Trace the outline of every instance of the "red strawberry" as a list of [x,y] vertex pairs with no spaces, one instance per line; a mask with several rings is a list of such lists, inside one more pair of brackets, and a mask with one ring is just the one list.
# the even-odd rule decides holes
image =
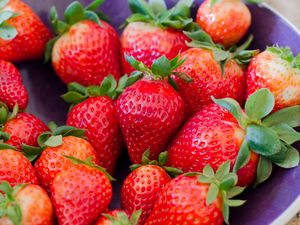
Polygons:
[[248,98],[245,107],[245,113],[240,107],[238,103],[234,100],[229,98],[214,100],[221,108],[214,104],[206,107],[189,120],[175,138],[169,148],[169,164],[184,171],[202,171],[206,164],[210,164],[215,171],[224,161],[230,160],[233,171],[238,173],[239,179],[239,185],[245,186],[250,184],[254,181],[256,172],[256,184],[265,180],[270,176],[272,169],[272,162],[283,168],[290,168],[299,165],[299,152],[290,145],[299,140],[299,134],[292,128],[299,126],[300,106],[286,108],[273,114],[268,115],[272,110],[274,106],[274,98],[268,89],[260,89]]
[[182,61],[178,62],[178,57],[171,61],[163,56],[153,62],[152,71],[142,63],[137,61],[131,57],[126,57],[131,64],[136,69],[144,73],[144,78],[138,81],[126,89],[119,97],[116,104],[119,120],[121,127],[132,163],[140,163],[145,149],[149,149],[151,153],[150,156],[151,159],[157,158],[160,152],[164,150],[169,142],[180,126],[185,116],[185,109],[183,100],[179,94],[164,78],[169,76],[172,72],[172,70],[182,64]]
[[181,225],[185,224],[194,225],[209,225],[213,224],[218,225],[222,225],[224,221],[228,224],[229,212],[229,207],[238,206],[242,205],[245,201],[229,199],[243,192],[243,188],[235,186],[237,179],[236,175],[232,173],[229,173],[230,165],[229,162],[222,165],[215,175],[211,167],[208,164],[202,174],[188,174],[179,176],[171,181],[165,186],[160,194],[150,215],[145,224],[146,225],[153,225],[176,224]]
[[[52,24],[58,35],[59,36],[52,40],[48,44],[46,54],[46,60],[50,59],[51,56],[53,66],[57,74],[65,83],[76,82],[80,83],[84,85],[100,84],[103,79],[107,74],[112,74],[117,80],[120,75],[120,70],[119,42],[118,35],[114,28],[104,21],[100,21],[97,15],[91,11],[97,8],[96,4],[102,1],[98,1],[85,8],[78,2],[74,2],[65,10],[66,22],[59,21],[55,8],[52,9],[51,14],[51,18]],[[65,30],[58,29],[59,24],[65,24]]]
[[129,219],[127,215],[127,214],[121,210],[114,210],[104,214],[98,220],[95,225],[107,225],[120,224],[133,225],[137,225],[139,221],[139,216],[140,218],[141,211],[137,211],[134,213],[132,215]]
[[53,210],[51,201],[46,192],[40,186],[32,184],[19,184],[13,188],[6,182],[2,182],[0,186],[1,194],[0,192],[1,197],[4,197],[3,201],[6,204],[2,204],[1,209],[0,224],[3,225],[21,224],[24,225],[53,225]]
[[38,182],[35,171],[29,160],[22,154],[19,152],[11,149],[10,150],[8,145],[6,150],[4,146],[2,147],[4,148],[0,150],[0,182],[5,181],[6,181],[10,183],[10,185],[14,186],[21,183],[27,183],[38,184]]
[[125,60],[125,54],[132,56],[143,63],[149,68],[156,59],[164,55],[169,59],[174,58],[178,53],[187,49],[188,48],[185,43],[188,39],[181,31],[190,27],[193,21],[190,17],[190,7],[193,1],[187,1],[181,0],[173,8],[168,10],[164,1],[146,3],[145,1],[135,0],[128,2],[133,15],[127,19],[127,26],[124,30],[121,39],[121,50],[123,73],[129,74],[135,69]]
[[11,63],[6,61],[0,60],[0,101],[4,103],[11,109],[17,104],[21,109],[25,109],[27,105],[28,101],[28,94],[26,88],[23,83],[21,75],[17,68],[12,64]]
[[[99,215],[106,210],[112,197],[112,187],[109,179],[104,170],[90,161],[82,161],[71,157],[67,157],[72,159],[76,165],[72,166],[67,169],[63,170],[57,174],[51,186],[51,197],[58,221],[60,225],[72,224],[81,225],[89,225],[98,218]],[[71,160],[66,158],[71,164],[73,164]]]
[[[83,94],[87,93],[87,90],[90,90],[90,87],[86,88],[76,83],[70,83],[68,92],[63,97],[68,103],[77,104],[68,112],[67,125],[74,126],[82,129],[86,129],[86,135],[99,157],[100,165],[106,169],[109,173],[113,173],[118,156],[120,155],[123,142],[122,132],[118,120],[115,105],[113,99],[107,96],[93,96],[95,95],[84,96]],[[103,85],[98,87],[101,93],[105,85],[105,83],[110,79],[114,79],[111,75],[103,80]],[[80,96],[78,100],[73,96]],[[95,86],[91,88],[96,88]]]
[[5,143],[15,146],[18,150],[22,150],[22,145],[38,146],[38,144],[37,140],[39,135],[44,132],[49,130],[47,126],[40,120],[35,116],[31,114],[24,112],[23,113],[19,113],[14,117],[10,118],[5,122],[4,123],[2,131],[8,134],[9,136],[8,140]]
[[171,179],[167,172],[173,175],[177,175],[182,172],[173,168],[163,166],[167,160],[167,152],[164,152],[159,155],[159,161],[150,161],[148,157],[150,153],[148,150],[144,153],[142,161],[142,165],[138,164],[132,165],[131,169],[133,170],[127,177],[124,182],[122,186],[121,193],[121,207],[127,214],[131,215],[134,211],[139,210],[143,210],[138,224],[143,224],[149,215],[153,207],[156,200],[160,194],[162,189]]
[[[192,78],[192,82],[188,83],[177,81],[179,92],[185,101],[187,110],[189,115],[193,115],[206,105],[212,103],[211,96],[214,96],[219,98],[230,97],[238,100],[238,102],[243,103],[245,98],[245,91],[246,81],[242,65],[248,63],[257,52],[258,51],[252,51],[242,50],[248,47],[252,40],[252,37],[241,47],[231,51],[226,51],[219,46],[213,43],[210,37],[204,32],[200,30],[194,33],[186,33],[193,41],[188,45],[194,48],[189,49],[181,54],[181,58],[185,58],[186,60],[183,65],[178,68],[177,71],[186,73]],[[208,48],[203,46],[211,46]]]
[[249,10],[245,4],[240,0],[205,0],[200,6],[198,10],[196,20],[200,27],[206,31],[212,38],[214,42],[219,43],[227,47],[237,43],[247,32],[251,24],[251,15]]
[[1,1],[3,2],[0,7],[0,13],[6,13],[8,17],[5,21],[1,21],[1,29],[7,32],[1,32],[0,37],[0,59],[9,61],[18,62],[27,60],[38,59],[42,57],[45,49],[46,43],[52,38],[52,34],[30,7],[22,1],[18,0],[10,0],[6,1]]
[[[53,133],[57,135],[51,137],[44,143],[43,150],[40,156],[36,161],[34,165],[38,178],[43,187],[45,187],[48,191],[57,173],[59,173],[61,170],[65,170],[72,165],[71,161],[63,157],[63,155],[67,155],[76,157],[83,160],[88,159],[86,158],[91,157],[93,162],[98,164],[99,162],[97,154],[89,142],[79,137],[58,135],[56,132]],[[63,129],[68,128],[69,131],[65,130],[65,135],[77,135],[74,133],[81,130],[75,130],[71,127],[62,127]],[[61,128],[57,128],[61,130]]]
[[278,110],[286,107],[300,104],[300,65],[299,61],[300,57],[300,53],[294,59],[293,54],[289,48],[269,47],[265,51],[253,58],[248,68],[247,79],[248,86],[247,91],[248,96],[255,92],[257,90],[261,88],[268,88],[272,92],[275,97],[275,106],[274,110]]

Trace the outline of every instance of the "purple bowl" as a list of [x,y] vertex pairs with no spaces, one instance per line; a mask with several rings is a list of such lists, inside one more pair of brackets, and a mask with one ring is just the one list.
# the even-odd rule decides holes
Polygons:
[[[261,185],[254,191],[250,187],[244,197],[248,200],[244,206],[231,211],[231,225],[264,225],[268,224],[277,225],[285,224],[294,215],[300,210],[300,167],[294,169],[288,170],[275,169],[271,177],[268,181]],[[41,62],[32,62],[16,65],[20,68],[25,84],[29,91],[30,100],[29,105],[29,112],[33,113],[46,122],[53,120],[60,124],[64,124],[69,106],[61,100],[60,95],[66,92],[66,87],[55,74],[50,64],[44,64]],[[264,4],[260,6],[249,5],[253,18],[251,30],[255,37],[254,42],[252,47],[258,48],[263,50],[267,45],[277,44],[283,46],[290,46],[294,53],[300,52],[300,33],[285,19],[267,5]],[[127,4],[127,0],[106,0],[101,8],[111,19],[114,26],[118,28],[130,13]],[[72,0],[46,0],[42,1],[30,0],[25,0],[48,25],[48,11],[52,5],[56,5],[60,14]],[[119,182],[114,184],[114,198],[110,207],[115,208],[119,207],[119,194],[121,183],[128,173],[128,168],[129,162],[128,157],[125,152],[118,165],[117,173],[115,176]],[[168,0],[169,5],[173,5],[176,0]],[[196,0],[196,7],[200,4],[201,0]],[[300,144],[296,147],[300,150]],[[86,3],[91,1],[84,0]]]

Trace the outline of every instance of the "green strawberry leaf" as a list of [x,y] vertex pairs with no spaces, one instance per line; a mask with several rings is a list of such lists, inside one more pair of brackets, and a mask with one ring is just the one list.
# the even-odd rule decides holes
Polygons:
[[215,176],[214,170],[212,168],[208,163],[204,168],[203,171],[203,175],[209,178],[211,178]]
[[44,63],[46,63],[50,61],[52,54],[52,52],[54,45],[59,38],[60,37],[56,37],[47,42],[45,49],[44,58]]
[[3,142],[7,142],[10,138],[10,134],[2,131],[0,129],[0,142],[3,141]]
[[217,197],[219,192],[219,188],[216,184],[212,183],[211,183],[209,187],[206,199],[206,205],[209,205],[216,200]]
[[18,16],[18,14],[12,11],[3,11],[1,12],[0,13],[0,23],[1,25],[5,22],[11,18],[13,18],[17,16]]
[[229,207],[238,207],[244,204],[244,203],[247,201],[243,200],[230,199],[226,200],[226,202],[227,203]]
[[274,107],[275,101],[273,94],[268,90],[270,89],[262,88],[257,91],[248,97],[248,98],[245,105],[245,111],[247,115],[250,119],[254,121],[258,121],[266,116],[272,111]]
[[198,182],[203,183],[209,183],[207,184],[212,183],[212,178],[210,178],[202,174],[198,174],[200,175],[196,174],[198,175]]
[[48,147],[55,147],[59,146],[63,143],[62,140],[62,135],[59,135],[55,136],[51,136],[47,139],[48,140],[44,142],[44,145]]
[[270,160],[280,167],[285,168],[291,168],[295,167],[299,165],[299,154],[298,150],[291,146],[286,144],[282,143],[283,147],[281,152],[270,157],[269,158]]
[[7,106],[7,105],[0,101],[0,125],[6,124],[4,123],[8,120],[9,114],[9,110]]
[[213,97],[211,97],[214,103],[227,110],[231,113],[238,122],[241,127],[244,128],[246,127],[248,119],[246,115],[244,113],[238,102],[236,100],[229,98],[217,99],[212,96]]
[[145,0],[128,0],[129,7],[131,10],[133,14],[137,13],[149,16],[154,19],[155,17],[154,13],[149,5]]
[[153,74],[155,75],[159,75],[161,77],[165,77],[170,75],[171,73],[171,62],[164,56],[162,56],[153,62],[151,69]]
[[7,150],[8,149],[17,150],[15,147],[8,144],[2,143],[0,143],[0,150]]
[[84,12],[85,10],[81,3],[77,2],[79,1],[74,1],[67,7],[64,13],[64,18],[67,24],[72,25],[84,19]]
[[281,148],[281,143],[277,133],[270,128],[258,125],[252,124],[251,124],[247,126],[246,134],[246,138],[249,146],[251,150],[263,156],[270,156],[280,152]]
[[236,159],[236,161],[233,168],[233,172],[236,173],[237,173],[238,170],[242,168],[249,162],[250,158],[250,150],[247,143],[246,139],[245,139],[242,144],[239,150],[238,155]]
[[87,96],[85,96],[77,92],[73,91],[70,91],[60,97],[67,103],[73,104],[77,104],[87,99]]
[[5,24],[1,24],[0,27],[0,38],[4,40],[10,40],[14,39],[17,35],[18,33],[15,27],[14,27],[10,25]]
[[43,151],[43,148],[39,147],[35,147],[23,144],[22,145],[22,152],[27,159],[31,162],[35,161],[38,157]]
[[134,212],[131,217],[129,223],[130,221],[130,225],[137,225],[139,221],[140,217],[142,213],[142,210],[137,210],[139,211]]
[[227,201],[223,201],[222,208],[222,210],[224,221],[226,224],[229,224],[229,204],[228,206]]
[[0,0],[0,9],[4,8],[9,2],[9,0]]
[[263,120],[263,124],[266,126],[272,126],[283,123],[288,125],[291,127],[296,127],[300,126],[300,105],[295,105],[297,106],[288,107],[275,112],[270,115]]
[[225,176],[225,175],[229,174],[230,170],[230,161],[228,161],[224,163],[220,166],[219,166],[218,170],[217,170],[215,175],[216,179],[221,180],[223,180]]
[[300,69],[300,52],[294,59],[293,63],[293,67],[299,69]]
[[262,156],[260,156],[257,168],[257,172],[256,179],[254,186],[255,187],[269,178],[272,172],[272,162],[268,159]]
[[152,12],[156,15],[162,13],[167,10],[167,6],[164,0],[149,0],[149,5],[151,9]]
[[293,128],[286,124],[280,123],[282,124],[278,124],[271,127],[278,135],[280,139],[289,145],[294,143],[298,141],[300,141],[300,133],[293,129]]
[[84,14],[83,16],[85,19],[93,21],[99,25],[102,26],[101,22],[98,15],[97,14],[97,13],[92,11],[86,10],[85,12],[84,10]]
[[85,7],[85,9],[90,11],[94,11],[105,1],[103,0],[95,0],[93,1],[89,4],[89,5]]
[[237,184],[237,179],[238,181],[237,175],[233,173],[229,173],[227,174],[226,174],[224,178],[221,181],[220,186],[219,184],[220,189],[227,191],[228,190],[233,187]]
[[237,186],[233,187],[227,191],[227,198],[229,198],[229,199],[238,196],[236,195],[240,195],[246,188],[247,187],[242,187]]
[[290,48],[288,47],[283,47],[273,46],[271,47],[267,47],[267,51],[271,52],[278,55],[278,56],[284,60],[285,60],[291,64],[293,68],[300,68],[300,55],[295,56],[295,58]]

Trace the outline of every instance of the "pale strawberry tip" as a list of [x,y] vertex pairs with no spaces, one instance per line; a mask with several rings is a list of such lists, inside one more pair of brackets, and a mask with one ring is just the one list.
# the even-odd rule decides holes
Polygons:
[[289,47],[285,47],[274,46],[270,47],[267,47],[267,51],[277,54],[281,59],[285,60],[291,64],[293,68],[295,68],[300,69],[300,52],[298,55],[294,56],[293,53]]
[[238,179],[237,175],[230,171],[230,160],[221,165],[215,173],[211,166],[208,163],[204,168],[202,173],[195,172],[187,173],[186,172],[185,176],[197,176],[198,182],[210,185],[208,191],[206,198],[206,204],[209,205],[213,203],[219,195],[222,199],[222,211],[225,223],[229,225],[229,207],[237,207],[242,205],[246,202],[245,200],[231,199],[240,194],[244,191],[246,187],[242,187],[236,186]]
[[292,168],[299,165],[299,152],[291,145],[300,140],[300,133],[293,128],[300,126],[300,105],[285,108],[274,113],[271,113],[275,103],[273,94],[267,88],[262,88],[251,95],[246,102],[244,111],[235,100],[230,98],[218,99],[212,98],[215,103],[221,107],[229,111],[235,118],[246,133],[246,137],[241,146],[233,169],[235,173],[241,168],[247,164],[250,158],[250,152],[252,151],[260,155],[257,171],[255,186],[268,179],[272,171],[272,163],[274,163],[278,166],[284,168]]
[[142,210],[137,210],[139,211],[135,211],[130,217],[124,212],[119,212],[115,215],[117,216],[113,216],[109,214],[103,213],[102,215],[111,221],[113,225],[137,225],[139,221],[140,217],[142,213]]
[[[254,4],[258,4],[263,2],[263,0],[246,0],[247,3]],[[216,4],[221,2],[223,0],[211,0],[210,6],[211,8]]]

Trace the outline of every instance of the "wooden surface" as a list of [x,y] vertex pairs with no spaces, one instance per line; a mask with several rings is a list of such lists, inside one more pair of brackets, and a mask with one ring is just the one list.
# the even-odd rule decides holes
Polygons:
[[[276,9],[279,12],[294,24],[299,30],[300,28],[300,12],[299,8],[300,0],[266,0],[266,2]],[[292,220],[288,225],[300,225],[300,211]]]

